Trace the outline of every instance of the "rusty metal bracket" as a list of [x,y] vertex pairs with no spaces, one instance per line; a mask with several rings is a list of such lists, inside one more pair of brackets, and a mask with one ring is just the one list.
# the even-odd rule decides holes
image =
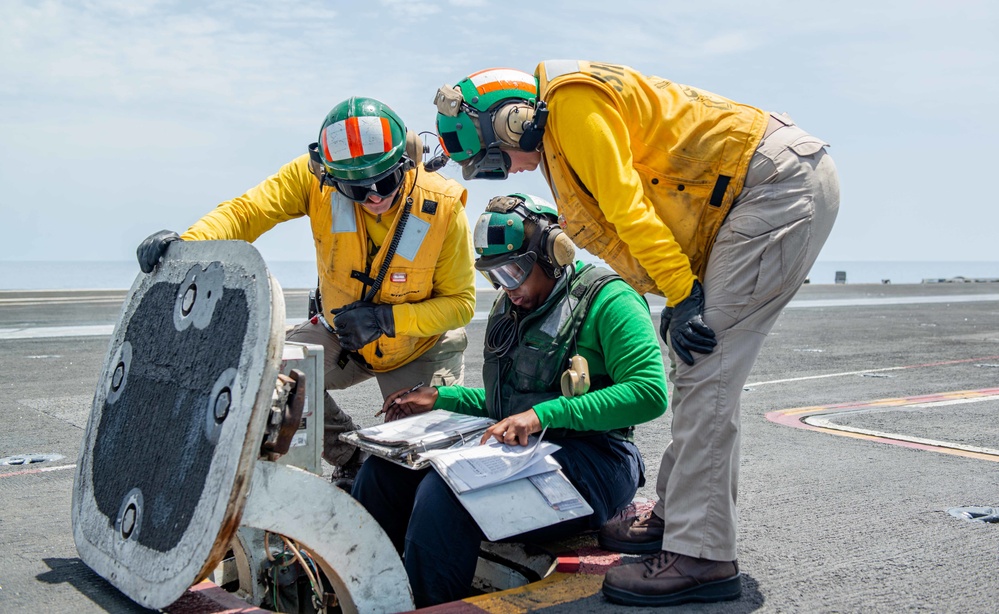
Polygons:
[[291,369],[290,375],[278,374],[272,405],[261,449],[261,456],[272,461],[289,451],[294,435],[302,420],[307,394],[306,374],[298,369]]

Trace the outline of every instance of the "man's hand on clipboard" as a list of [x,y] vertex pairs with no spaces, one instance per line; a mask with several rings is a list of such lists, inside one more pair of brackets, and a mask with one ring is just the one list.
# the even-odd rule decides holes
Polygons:
[[512,415],[498,422],[487,429],[483,435],[480,442],[482,444],[486,443],[490,437],[495,438],[498,442],[510,445],[519,445],[524,446],[528,445],[528,436],[542,431],[542,425],[536,412],[532,409]]
[[438,397],[437,387],[425,386],[421,383],[408,389],[402,389],[391,394],[387,397],[381,410],[375,414],[376,417],[385,413],[385,422],[394,421],[412,415],[428,412],[432,410]]

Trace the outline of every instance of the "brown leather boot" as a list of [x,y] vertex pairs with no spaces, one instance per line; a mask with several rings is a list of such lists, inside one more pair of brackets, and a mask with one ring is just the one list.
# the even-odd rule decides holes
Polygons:
[[664,521],[649,510],[643,514],[609,522],[602,527],[598,536],[598,541],[601,547],[611,551],[632,554],[649,554],[661,551],[664,532]]
[[741,594],[741,580],[737,561],[723,562],[701,559],[679,554],[663,551],[646,557],[641,562],[615,567],[608,570],[603,583],[603,594],[612,602],[626,605],[655,606],[674,605],[691,602],[713,602],[737,599]]

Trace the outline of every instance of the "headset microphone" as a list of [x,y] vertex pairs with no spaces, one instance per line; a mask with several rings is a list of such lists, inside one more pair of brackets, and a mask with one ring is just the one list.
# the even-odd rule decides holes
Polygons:
[[436,172],[443,168],[448,163],[449,159],[447,155],[442,153],[432,158],[425,163],[424,164],[424,168],[429,172]]

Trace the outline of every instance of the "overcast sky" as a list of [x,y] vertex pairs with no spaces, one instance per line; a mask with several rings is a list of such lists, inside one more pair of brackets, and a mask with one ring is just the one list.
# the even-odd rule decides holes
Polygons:
[[[589,59],[623,64],[771,111],[787,111],[803,128],[828,141],[840,172],[842,199],[838,222],[819,260],[998,260],[999,208],[995,191],[999,64],[999,4],[995,1],[723,1],[507,2],[479,0],[371,0],[364,2],[205,0],[194,2],[126,0],[0,1],[0,260],[129,260],[142,238],[159,229],[183,230],[218,203],[239,195],[306,150],[331,106],[353,95],[376,97],[392,106],[413,130],[433,130],[435,89],[485,67],[508,66],[531,72],[543,58]],[[313,260],[314,252],[308,222],[299,219],[280,226],[256,242],[267,260]],[[521,191],[549,195],[539,172],[502,182],[469,181],[469,217],[473,222],[492,195]],[[461,180],[455,166],[444,172]]]

